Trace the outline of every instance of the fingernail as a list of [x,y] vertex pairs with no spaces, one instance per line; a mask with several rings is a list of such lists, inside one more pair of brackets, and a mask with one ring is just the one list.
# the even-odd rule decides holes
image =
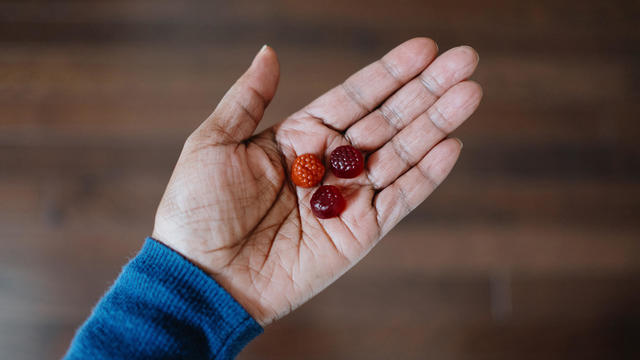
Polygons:
[[460,150],[462,150],[463,146],[463,142],[458,138],[455,138],[455,140],[459,143],[460,147]]
[[254,57],[252,63],[252,65],[256,63],[256,62],[260,56],[268,47],[268,45],[264,44],[260,49],[256,55]]

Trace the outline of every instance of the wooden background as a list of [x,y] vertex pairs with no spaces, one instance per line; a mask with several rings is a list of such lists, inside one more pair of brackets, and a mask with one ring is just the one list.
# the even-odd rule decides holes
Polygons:
[[279,92],[267,114],[266,125],[278,121],[400,42],[419,34],[433,37],[443,50],[462,43],[474,46],[482,57],[475,79],[484,85],[485,98],[477,114],[456,133],[466,142],[461,159],[449,180],[346,276],[291,315],[273,325],[241,354],[242,359],[640,359],[640,41],[638,1],[427,1],[407,0],[313,1],[0,1],[0,359],[56,359],[63,354],[74,332],[122,266],[151,232],[154,212],[186,135],[204,118],[264,42],[278,50],[283,71]]

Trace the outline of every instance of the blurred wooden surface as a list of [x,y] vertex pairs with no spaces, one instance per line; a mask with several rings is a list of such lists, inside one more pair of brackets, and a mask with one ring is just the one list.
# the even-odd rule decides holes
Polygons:
[[640,359],[640,61],[637,1],[495,1],[427,2],[414,0],[382,1],[163,1],[120,0],[116,1],[0,1],[0,359],[60,358],[78,325],[151,230],[155,210],[185,137],[208,113],[264,42],[279,51],[282,77],[278,94],[269,110],[263,127],[278,121],[401,41],[420,34],[434,38],[443,50],[459,44],[471,44],[482,57],[475,79],[483,84],[486,96],[477,114],[456,133],[466,142],[462,158],[447,182],[352,271],[303,307],[270,327],[241,354],[240,359]]

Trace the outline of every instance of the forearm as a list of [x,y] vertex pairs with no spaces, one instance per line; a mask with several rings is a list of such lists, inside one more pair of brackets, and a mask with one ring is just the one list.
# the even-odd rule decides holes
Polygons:
[[237,302],[208,275],[177,253],[149,237],[141,251],[123,270],[117,281],[97,305],[91,316],[79,330],[73,341],[65,359],[146,359],[150,358],[177,359],[232,359],[249,341],[262,332],[261,328]]

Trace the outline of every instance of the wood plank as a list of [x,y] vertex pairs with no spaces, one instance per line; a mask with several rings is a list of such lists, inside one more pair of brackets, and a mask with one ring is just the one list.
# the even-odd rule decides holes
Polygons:
[[[633,29],[634,15],[638,9],[637,3],[626,1],[601,2],[591,1],[557,3],[549,0],[543,3],[527,4],[499,1],[490,7],[465,3],[463,7],[442,3],[435,4],[413,0],[403,1],[394,7],[394,18],[389,18],[387,1],[367,2],[366,7],[334,1],[302,5],[297,2],[285,1],[256,6],[255,2],[243,1],[224,5],[199,1],[177,8],[164,1],[157,5],[144,1],[128,4],[124,2],[91,2],[82,6],[75,2],[62,2],[47,6],[45,12],[59,16],[42,16],[42,3],[11,4],[3,9],[7,15],[0,24],[2,42],[36,41],[57,42],[149,42],[193,45],[208,40],[223,44],[252,41],[258,33],[264,38],[303,45],[315,44],[364,48],[377,44],[388,45],[410,34],[434,34],[449,45],[462,41],[470,41],[482,48],[503,51],[511,49],[533,53],[540,49],[566,53],[592,51],[627,52],[631,43],[637,42],[638,34]],[[91,21],[82,21],[86,15]],[[594,33],[594,27],[602,30]],[[33,27],[34,19],[39,26]]]
[[[0,97],[0,107],[4,114],[0,123],[2,143],[30,143],[79,141],[87,137],[105,141],[135,141],[149,136],[162,141],[180,141],[206,117],[216,102],[244,69],[256,49],[244,47],[225,51],[225,57],[218,56],[222,49],[206,51],[200,50],[177,54],[167,47],[154,47],[143,49],[103,47],[73,47],[63,48],[37,47],[11,50],[0,55],[2,79],[0,83],[6,96]],[[486,96],[477,116],[463,127],[463,135],[492,139],[508,137],[514,141],[525,141],[535,134],[557,142],[564,139],[632,142],[640,133],[640,126],[633,120],[640,112],[636,99],[640,93],[640,89],[631,79],[637,75],[632,58],[618,58],[614,62],[601,57],[509,58],[488,55],[484,56],[476,78],[484,85]],[[347,53],[325,50],[302,53],[300,49],[288,47],[281,50],[283,76],[280,91],[268,113],[264,126],[275,123],[343,79],[346,75],[374,59],[375,55],[364,56],[352,51]],[[527,131],[513,131],[514,122]],[[306,80],[303,90],[297,83],[302,77]],[[339,52],[341,56],[341,62],[332,61]]]
[[[428,280],[420,277],[395,279],[399,283],[391,284],[392,280],[384,277],[363,281],[350,274],[292,315],[266,329],[266,333],[249,346],[240,358],[244,359],[271,358],[337,358],[378,359],[393,358],[422,359],[426,357],[454,359],[502,359],[631,358],[640,353],[633,330],[638,328],[639,315],[636,309],[640,299],[629,291],[639,285],[637,277],[570,277],[549,279],[535,277],[512,280],[513,311],[507,319],[497,320],[490,316],[490,295],[487,283],[461,280]],[[544,312],[536,311],[530,305],[543,303]],[[367,324],[361,327],[350,327],[350,323]]]
[[[571,273],[549,276],[535,274],[510,276],[506,285],[510,310],[504,316],[496,318],[492,309],[499,301],[491,290],[492,280],[477,273],[466,275],[402,272],[371,273],[366,268],[358,267],[293,314],[267,328],[267,332],[245,350],[246,358],[300,358],[307,354],[332,357],[385,358],[392,354],[404,358],[422,358],[426,355],[464,356],[470,352],[481,358],[512,358],[521,352],[539,357],[574,356],[593,351],[600,355],[635,354],[640,350],[629,336],[640,322],[638,285],[640,273],[613,273],[594,275]],[[8,291],[2,293],[0,304],[11,307],[13,311],[0,313],[3,324],[16,324],[20,333],[38,337],[43,335],[42,323],[49,323],[55,331],[48,331],[58,352],[63,352],[74,330],[104,289],[101,279],[112,279],[114,275],[98,267],[94,268],[90,277],[75,271],[68,271],[69,278],[59,287],[56,278],[64,273],[58,268],[55,272],[14,270],[3,267],[3,285]],[[5,344],[14,339],[11,350],[20,351],[20,342],[11,335],[0,341]],[[68,280],[84,278],[78,283]],[[530,335],[535,332],[541,332],[535,338]]]
[[[632,182],[599,182],[584,183],[569,181],[554,183],[548,180],[537,181],[501,180],[481,179],[465,173],[456,173],[421,206],[404,221],[410,227],[424,225],[445,228],[449,227],[486,225],[512,227],[525,226],[582,226],[589,229],[606,229],[637,228],[636,215],[640,209],[640,186]],[[148,170],[147,174],[119,168],[120,174],[114,175],[92,171],[76,174],[42,176],[40,181],[29,181],[28,174],[0,181],[0,193],[6,194],[6,201],[0,207],[0,214],[3,218],[2,232],[8,234],[24,227],[30,228],[22,234],[40,233],[66,226],[72,228],[103,227],[123,228],[136,222],[147,223],[152,216],[168,180],[170,169],[168,165],[165,170]]]
[[370,254],[361,264],[372,273],[388,271],[401,273],[414,271],[438,273],[490,273],[497,270],[528,273],[541,273],[559,274],[576,271],[595,272],[620,271],[640,271],[640,245],[637,240],[638,228],[630,228],[613,230],[609,229],[575,228],[567,226],[552,226],[542,223],[535,225],[503,226],[471,225],[467,224],[454,228],[425,225],[418,227],[402,226],[387,236]]
[[[569,146],[534,153],[505,146],[506,152],[499,147],[474,149],[476,144],[468,144],[463,159],[450,178],[433,196],[408,219],[409,223],[443,227],[460,225],[534,226],[541,224],[556,226],[580,225],[589,228],[626,228],[635,223],[635,215],[640,209],[640,188],[638,184],[638,155],[625,159],[626,150],[607,154],[608,148],[575,151]],[[0,214],[7,217],[2,230],[7,234],[20,230],[24,234],[45,232],[66,226],[70,229],[101,228],[125,228],[136,223],[148,224],[163,191],[179,152],[179,144],[174,147],[109,147],[95,146],[86,148],[66,147],[4,147],[0,154],[0,167],[6,171],[0,174],[0,191],[10,197],[0,207]],[[527,160],[523,166],[521,158]]]
[[[399,274],[415,272],[423,272],[437,274],[490,274],[494,271],[501,270],[518,273],[562,274],[576,272],[640,272],[640,246],[637,240],[638,229],[622,229],[614,230],[540,226],[525,226],[492,228],[488,226],[467,226],[458,230],[440,226],[425,226],[419,229],[403,225],[383,240],[359,266],[372,274],[389,273]],[[31,231],[26,234],[13,234],[2,231],[2,252],[0,259],[8,265],[29,259],[37,265],[56,267],[58,263],[71,263],[80,276],[86,276],[83,269],[124,263],[126,259],[140,248],[145,236],[151,233],[153,220],[151,215],[146,223],[139,222],[127,228],[123,225],[116,227],[69,226],[65,230]]]

